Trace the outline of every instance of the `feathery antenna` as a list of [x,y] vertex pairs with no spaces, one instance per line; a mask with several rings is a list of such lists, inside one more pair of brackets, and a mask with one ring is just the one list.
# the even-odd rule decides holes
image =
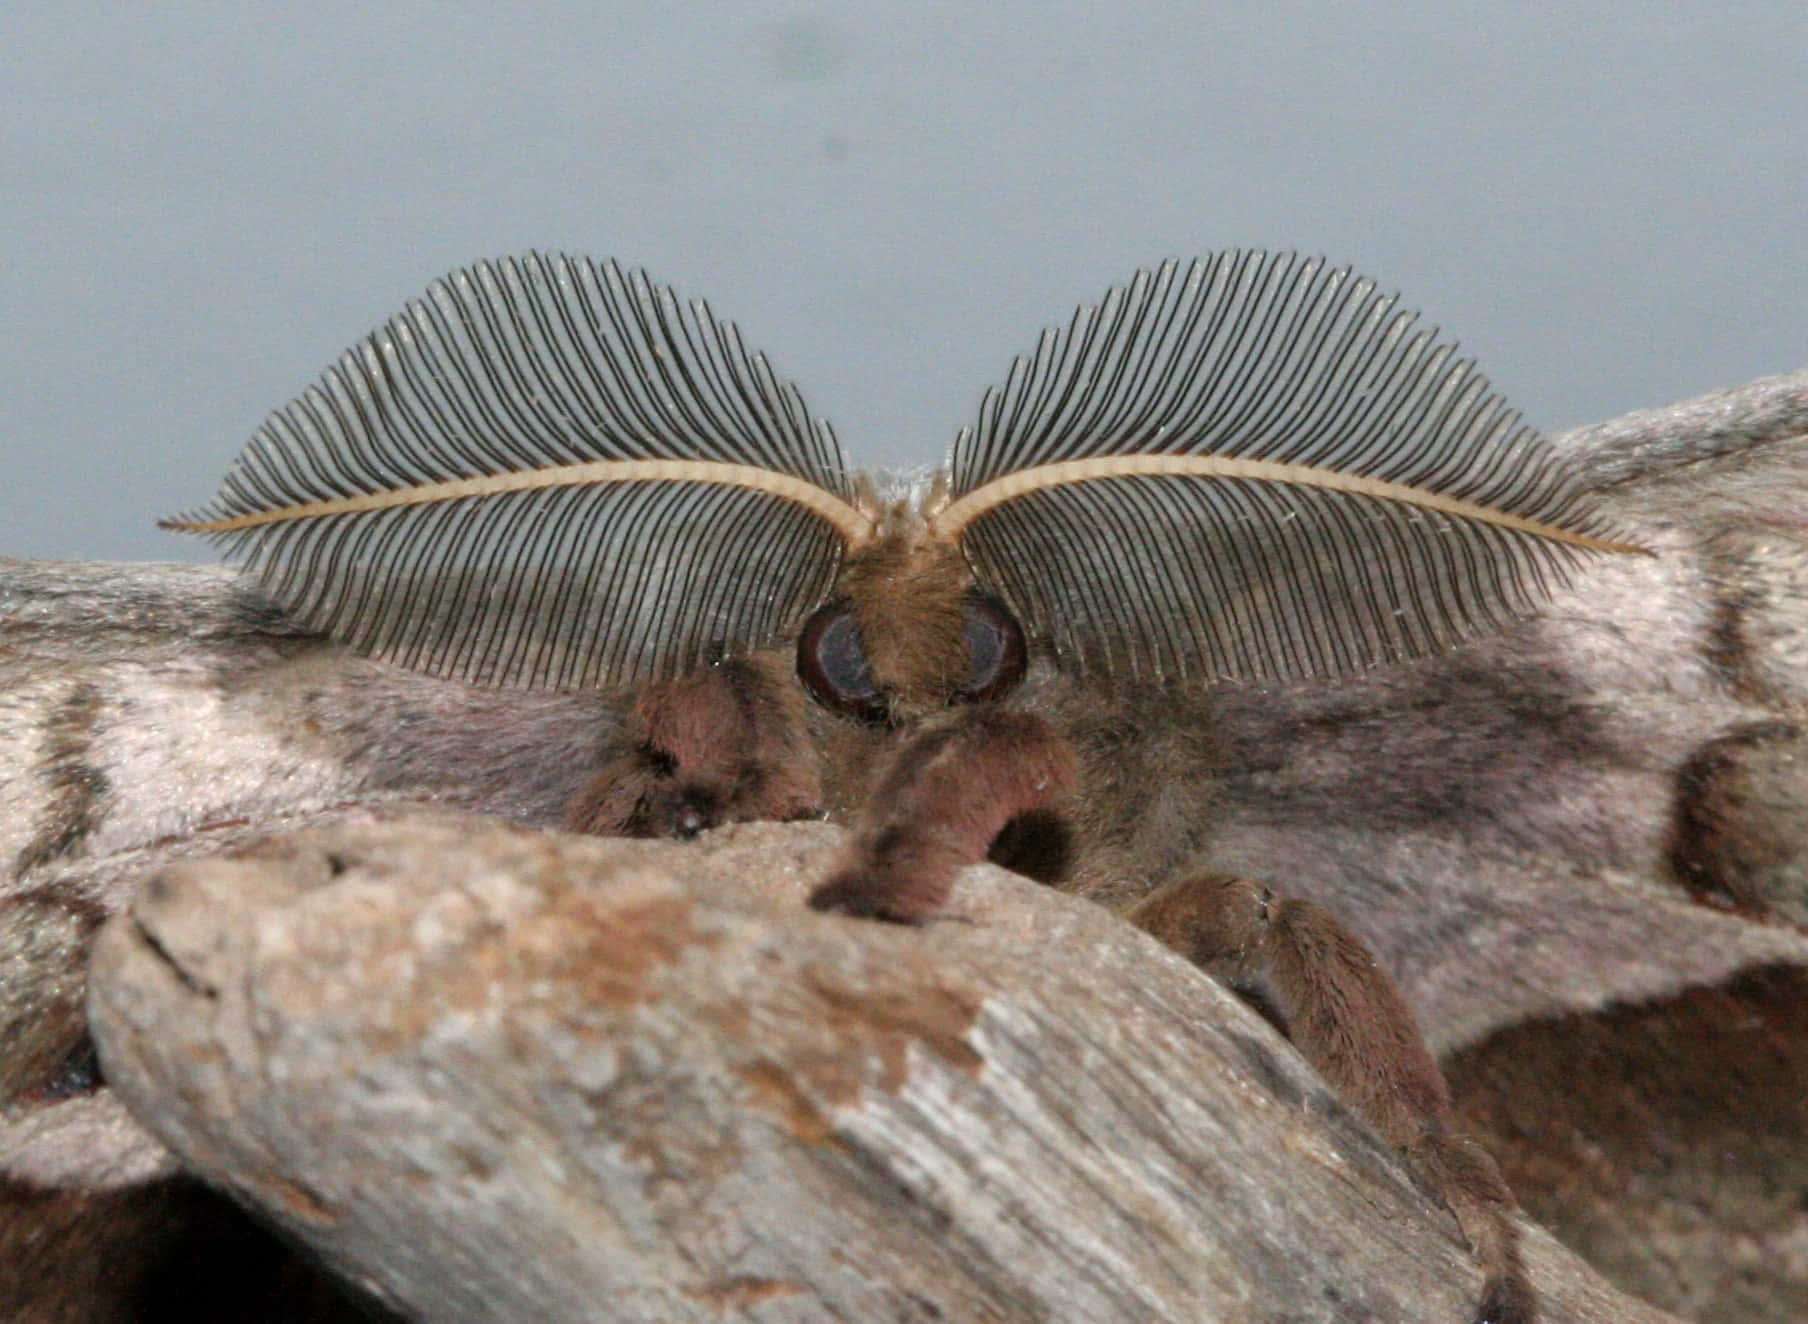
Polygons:
[[531,254],[456,271],[343,356],[319,381],[259,428],[208,505],[164,525],[208,536],[251,569],[299,619],[360,651],[418,669],[482,683],[584,688],[666,675],[774,639],[826,594],[845,545],[864,537],[872,518],[854,505],[852,487],[832,431],[812,419],[794,388],[743,347],[736,329],[638,272],[576,258]]
[[1338,674],[1438,650],[1531,610],[1586,554],[1640,550],[1618,539],[1546,442],[1517,418],[1469,361],[1368,280],[1318,259],[1242,250],[1144,272],[1042,340],[983,401],[980,422],[955,441],[951,502],[932,519],[937,535],[959,540],[975,571],[1069,667],[1108,674],[1276,679]]

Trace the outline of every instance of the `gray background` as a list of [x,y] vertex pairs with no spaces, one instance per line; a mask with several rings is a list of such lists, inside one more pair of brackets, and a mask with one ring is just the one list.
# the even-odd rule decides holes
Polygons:
[[1529,420],[1550,431],[1803,365],[1808,294],[1808,5],[1789,3],[1526,5],[1293,6],[853,3],[822,7],[694,2],[670,6],[333,4],[168,10],[7,4],[0,20],[1,394],[0,555],[205,559],[207,547],[155,531],[153,518],[199,503],[259,420],[437,274],[475,258],[535,247],[618,257],[713,303],[795,379],[861,465],[930,465],[1035,333],[1145,263],[1239,245],[1301,248],[1355,264],[1457,335]]

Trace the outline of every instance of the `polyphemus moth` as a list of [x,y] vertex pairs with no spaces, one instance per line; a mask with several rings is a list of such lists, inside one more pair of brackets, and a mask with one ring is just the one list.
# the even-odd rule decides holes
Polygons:
[[573,829],[609,834],[686,836],[727,821],[825,815],[852,828],[842,862],[812,896],[816,908],[910,923],[932,920],[961,867],[986,857],[1112,906],[1251,998],[1456,1216],[1486,1277],[1477,1319],[1529,1321],[1537,1307],[1519,1260],[1512,1198],[1489,1157],[1451,1129],[1446,1087],[1404,1001],[1353,932],[1322,907],[1196,867],[1227,753],[1213,734],[1213,685],[1337,677],[1442,651],[1526,613],[1596,556],[1639,550],[1619,540],[1557,457],[1452,347],[1368,280],[1320,260],[1242,250],[1141,272],[1018,359],[932,481],[881,486],[851,473],[831,431],[711,310],[616,264],[538,255],[481,263],[447,277],[353,349],[257,432],[209,505],[167,523],[217,542],[299,621],[362,653],[434,675],[490,685],[625,691],[626,720],[599,736],[598,768],[567,811]]

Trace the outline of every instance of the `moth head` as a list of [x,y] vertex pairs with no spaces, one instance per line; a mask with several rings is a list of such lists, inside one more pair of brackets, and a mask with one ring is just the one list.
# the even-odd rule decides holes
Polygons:
[[934,537],[921,513],[906,501],[887,507],[871,540],[851,552],[839,578],[836,593],[806,620],[797,644],[797,675],[814,698],[828,709],[869,724],[903,724],[953,703],[988,702],[1005,697],[1021,682],[1027,665],[1027,644],[1017,620],[997,598],[979,589],[956,545]]

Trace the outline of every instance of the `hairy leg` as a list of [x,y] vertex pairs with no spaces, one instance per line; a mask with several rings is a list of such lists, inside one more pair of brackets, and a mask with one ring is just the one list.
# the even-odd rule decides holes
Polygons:
[[914,924],[926,919],[945,902],[958,869],[985,859],[990,844],[1007,822],[1061,794],[1075,778],[1077,761],[1069,745],[1040,718],[977,706],[961,710],[900,746],[868,799],[850,845],[828,881],[811,894],[812,908]]
[[1258,883],[1230,875],[1206,875],[1171,884],[1132,906],[1125,917],[1267,1009],[1311,1065],[1380,1135],[1401,1150],[1419,1181],[1450,1208],[1487,1278],[1476,1324],[1527,1324],[1536,1318],[1536,1302],[1520,1259],[1514,1200],[1491,1157],[1475,1142],[1453,1131],[1448,1089],[1405,1000],[1360,940],[1330,912],[1308,901],[1277,898]]
[[817,813],[821,802],[819,773],[799,689],[786,666],[767,656],[722,662],[642,691],[606,754],[604,766],[566,808],[569,829],[603,836],[690,837],[709,827],[732,821],[797,819]]

